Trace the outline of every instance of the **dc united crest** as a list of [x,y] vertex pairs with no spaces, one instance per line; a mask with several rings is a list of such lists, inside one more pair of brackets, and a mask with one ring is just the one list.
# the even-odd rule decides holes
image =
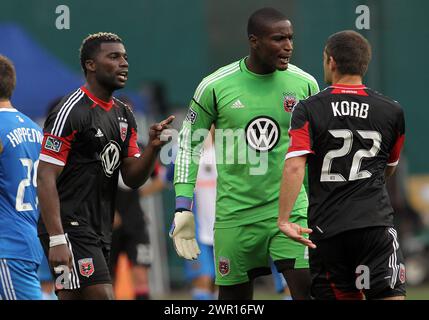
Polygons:
[[230,260],[227,258],[223,257],[219,257],[218,269],[221,276],[225,276],[229,274],[230,270]]
[[406,279],[406,272],[405,265],[401,263],[400,262],[399,278],[399,279],[402,284],[405,283]]
[[285,92],[287,93],[283,93],[283,105],[286,112],[292,112],[294,107],[297,103],[298,102],[295,96],[295,93]]
[[275,147],[279,140],[280,136],[280,128],[277,122],[273,119],[266,116],[262,116],[252,119],[246,128],[246,140],[248,145],[253,149],[257,151],[263,152],[270,151]]
[[84,258],[86,259],[82,259],[78,260],[80,274],[88,278],[93,274],[95,270],[92,258]]
[[120,136],[122,141],[125,141],[127,135],[128,123],[122,122],[119,123],[120,129]]

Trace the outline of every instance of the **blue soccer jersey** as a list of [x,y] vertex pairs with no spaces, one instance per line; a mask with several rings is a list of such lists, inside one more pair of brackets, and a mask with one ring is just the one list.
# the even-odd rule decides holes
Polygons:
[[0,108],[0,259],[12,259],[28,261],[37,264],[41,262],[43,252],[37,234],[37,224],[39,217],[36,176],[43,134],[39,126],[26,116],[13,108]]

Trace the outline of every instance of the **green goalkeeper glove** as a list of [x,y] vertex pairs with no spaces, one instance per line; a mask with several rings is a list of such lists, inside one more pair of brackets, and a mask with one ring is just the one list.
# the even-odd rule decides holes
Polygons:
[[195,227],[194,216],[191,211],[177,211],[175,215],[169,234],[173,241],[175,249],[178,255],[187,259],[196,259],[201,252],[197,243],[195,235]]

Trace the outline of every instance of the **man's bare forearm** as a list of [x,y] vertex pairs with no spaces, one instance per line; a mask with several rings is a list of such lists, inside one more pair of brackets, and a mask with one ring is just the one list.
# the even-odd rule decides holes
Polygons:
[[396,170],[396,166],[387,166],[384,173],[385,179],[390,178],[394,174]]
[[137,188],[144,184],[151,175],[154,169],[155,163],[161,149],[159,148],[148,146],[144,151],[142,155],[138,158],[126,158],[123,162],[123,166],[121,171],[125,184],[131,188]]
[[171,137],[171,133],[167,130],[171,128],[170,124],[174,120],[175,116],[171,115],[166,119],[151,126],[149,132],[149,142],[140,158],[124,158],[121,169],[122,177],[127,186],[135,189],[141,186],[150,176],[153,172],[156,160],[162,147]]
[[298,158],[287,159],[285,163],[281,185],[279,199],[279,221],[283,222],[287,222],[292,211],[296,200],[298,196],[301,189],[305,173],[305,164],[306,158],[302,157],[296,157]]
[[39,166],[38,176],[37,180],[38,184],[38,195],[41,212],[42,219],[47,231],[50,236],[56,235],[64,233],[61,220],[60,209],[60,205],[58,193],[56,183],[56,176],[50,173],[43,169],[43,165],[42,162]]

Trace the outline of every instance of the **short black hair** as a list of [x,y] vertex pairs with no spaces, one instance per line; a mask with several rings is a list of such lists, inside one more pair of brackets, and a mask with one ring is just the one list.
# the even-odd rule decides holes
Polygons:
[[99,32],[100,33],[91,34],[84,39],[80,48],[80,63],[85,75],[86,75],[87,71],[85,64],[87,60],[93,59],[99,50],[102,43],[123,43],[121,38],[117,35],[113,33]]
[[285,20],[289,20],[284,14],[277,10],[269,7],[265,7],[256,11],[250,16],[248,20],[247,31],[248,36],[252,35],[262,35],[264,28],[267,24]]
[[343,30],[345,31],[338,32],[330,36],[327,41],[325,50],[328,57],[332,56],[336,63],[339,73],[346,75],[357,75],[364,76],[368,68],[371,58],[371,46],[367,39],[356,31],[350,30]]
[[4,56],[0,54],[0,100],[10,100],[11,97],[16,85],[16,74],[14,66],[11,60]]

